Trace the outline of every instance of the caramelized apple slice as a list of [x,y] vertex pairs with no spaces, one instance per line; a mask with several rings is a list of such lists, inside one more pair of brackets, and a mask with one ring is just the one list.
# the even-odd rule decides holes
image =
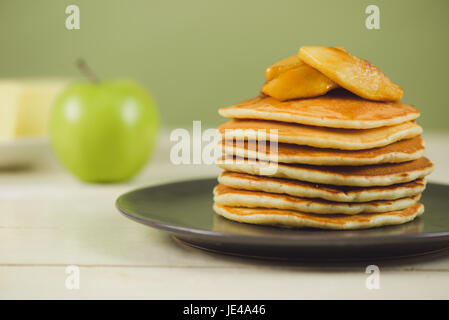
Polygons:
[[369,62],[358,58],[346,52],[336,48],[331,47],[313,46],[306,46],[300,48],[298,56],[304,62],[322,73],[342,87],[363,98],[380,101],[398,101],[402,98],[403,90],[389,79],[384,73]]
[[271,66],[265,69],[265,74],[266,80],[267,82],[277,77],[281,74],[289,70],[300,66],[305,64],[297,57],[299,56],[291,56],[289,57],[281,60],[277,62]]
[[[304,62],[297,56],[291,56],[277,62],[271,66],[265,69],[265,74],[266,80],[267,82],[275,78],[281,74],[291,69],[304,65]],[[346,52],[345,48],[341,47],[336,47],[337,49],[342,50]]]
[[262,93],[263,93],[281,101],[299,98],[307,98],[322,95],[335,88],[339,86],[338,85],[320,72],[305,64],[303,64],[298,67],[285,71],[272,80],[267,82],[262,88]]

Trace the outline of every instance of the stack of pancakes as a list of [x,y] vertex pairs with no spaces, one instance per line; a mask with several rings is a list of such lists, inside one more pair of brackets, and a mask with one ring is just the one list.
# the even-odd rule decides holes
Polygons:
[[[217,214],[232,220],[246,223],[329,229],[359,229],[405,223],[422,214],[425,208],[418,202],[426,185],[425,177],[433,170],[433,164],[423,156],[425,147],[421,136],[422,128],[414,121],[420,114],[418,110],[411,106],[398,101],[391,102],[367,100],[343,89],[338,89],[318,97],[283,101],[264,95],[219,110],[220,115],[233,119],[218,128],[223,138],[221,143],[224,155],[216,162],[224,170],[218,178],[219,184],[214,190],[214,209]],[[270,140],[277,142],[277,150],[271,150]],[[271,164],[276,165],[276,170],[261,170]],[[265,132],[264,135],[248,135],[248,132]]]

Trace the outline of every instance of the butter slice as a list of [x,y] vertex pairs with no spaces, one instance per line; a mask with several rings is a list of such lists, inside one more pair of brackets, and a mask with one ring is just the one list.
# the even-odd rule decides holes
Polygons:
[[48,120],[51,107],[56,98],[68,84],[68,80],[39,80],[0,80],[0,140],[5,141],[12,140],[16,138],[24,137],[43,136],[47,134]]

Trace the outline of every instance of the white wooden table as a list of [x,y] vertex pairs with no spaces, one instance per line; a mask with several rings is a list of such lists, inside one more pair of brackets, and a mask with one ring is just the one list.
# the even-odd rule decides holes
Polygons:
[[[449,298],[449,251],[429,256],[393,261],[371,261],[352,263],[292,263],[254,260],[208,253],[185,246],[174,241],[166,233],[146,227],[125,218],[115,209],[114,202],[119,195],[137,187],[193,178],[217,176],[219,170],[213,166],[177,166],[170,164],[168,157],[170,145],[164,134],[150,165],[133,181],[123,184],[98,185],[81,183],[64,171],[49,154],[47,160],[34,170],[5,172],[0,172],[0,299],[18,298],[37,299],[47,298],[70,299],[91,298],[160,299],[257,299],[364,298]],[[436,170],[429,180],[449,184],[449,134],[425,134],[429,156],[436,164]],[[374,263],[380,267],[380,289],[367,290],[365,267]],[[70,265],[79,266],[79,289],[67,290],[66,279],[72,275],[65,270]]]

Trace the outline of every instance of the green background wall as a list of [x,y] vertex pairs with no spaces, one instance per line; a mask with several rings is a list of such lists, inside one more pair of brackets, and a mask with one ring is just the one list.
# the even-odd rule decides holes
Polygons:
[[[153,94],[158,102],[164,125],[191,127],[191,120],[203,120],[206,127],[212,127],[223,121],[217,114],[217,107],[229,105],[257,94],[262,83],[264,68],[279,59],[296,53],[300,45],[320,45],[343,46],[356,55],[369,60],[379,67],[405,90],[403,101],[417,106],[422,112],[420,123],[427,129],[449,129],[449,106],[447,102],[449,66],[448,58],[449,0],[408,1],[314,0],[307,1],[267,0],[176,0],[103,0],[68,1],[62,0],[0,0],[0,77],[61,76],[79,77],[73,63],[77,57],[84,57],[102,78],[130,77],[142,82]],[[65,7],[70,4],[78,4],[81,12],[81,30],[68,31],[65,27]],[[379,5],[381,15],[381,30],[366,30],[364,9],[370,4]]]

